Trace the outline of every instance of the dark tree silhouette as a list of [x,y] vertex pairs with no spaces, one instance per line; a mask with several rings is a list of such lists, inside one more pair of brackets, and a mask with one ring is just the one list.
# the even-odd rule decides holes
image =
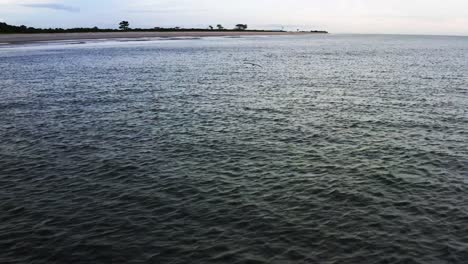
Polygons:
[[214,27],[210,25],[209,28],[211,30],[215,29],[214,28]]
[[0,22],[0,34],[5,33],[60,33],[71,32],[69,33],[76,32],[107,32],[116,31],[112,29],[99,29],[98,27],[88,28],[72,28],[68,29],[58,28],[50,28],[46,29],[30,27],[27,27],[23,25],[19,26],[15,26],[6,24],[7,23]]
[[235,30],[245,30],[249,27],[245,24],[237,24],[235,28]]
[[[125,31],[140,32],[146,31],[153,32],[160,32],[183,31],[193,32],[196,31],[206,31],[213,30],[211,26],[208,28],[182,28],[178,27],[170,28],[159,27],[149,28],[129,28],[129,21],[122,21],[119,25],[119,29],[100,28],[96,27],[88,28],[41,28],[28,27],[23,25],[19,26],[10,25],[4,22],[0,22],[0,34],[25,33],[59,33],[102,32],[115,32],[121,30]],[[216,29],[222,31],[241,31],[247,29],[247,25],[243,24],[238,24],[233,30],[229,29],[225,29],[221,24],[217,24]],[[326,31],[321,31],[313,30],[312,33],[329,33]],[[257,30],[251,30],[250,31],[263,32],[267,32],[269,31]]]
[[129,30],[129,22],[127,21],[123,21],[119,23],[119,29],[121,30],[125,30],[123,31]]

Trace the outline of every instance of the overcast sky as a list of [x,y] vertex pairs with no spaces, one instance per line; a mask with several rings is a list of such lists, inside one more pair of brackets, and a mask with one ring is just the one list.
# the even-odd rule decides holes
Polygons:
[[283,25],[286,29],[324,29],[336,33],[383,33],[468,35],[468,0],[307,0],[239,0],[233,1],[223,0],[76,0],[0,0],[0,21],[18,25],[22,24],[38,27],[74,27],[83,26],[116,27],[120,20],[129,20],[132,27],[179,26],[184,27],[205,27],[220,23],[229,28],[238,23],[246,23],[252,28],[280,29]]

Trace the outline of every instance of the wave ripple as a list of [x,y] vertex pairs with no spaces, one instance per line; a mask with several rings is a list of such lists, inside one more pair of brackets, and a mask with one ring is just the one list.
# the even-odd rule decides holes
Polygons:
[[94,44],[36,47],[20,47],[0,50],[0,132],[0,263],[465,263],[468,258],[468,73],[468,38],[381,36],[337,36],[214,39],[98,45]]

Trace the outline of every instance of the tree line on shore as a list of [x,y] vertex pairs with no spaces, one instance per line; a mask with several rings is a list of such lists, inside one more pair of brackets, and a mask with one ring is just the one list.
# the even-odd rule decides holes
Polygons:
[[[130,31],[136,32],[147,31],[159,32],[176,31],[244,31],[248,29],[248,25],[244,24],[238,24],[232,29],[226,29],[220,23],[215,27],[211,26],[211,25],[206,28],[182,28],[178,27],[168,28],[159,27],[149,28],[130,28],[130,23],[127,21],[123,21],[119,23],[119,29],[104,29],[96,27],[88,28],[84,27],[63,29],[64,28],[40,28],[28,27],[23,25],[19,26],[10,25],[4,22],[0,22],[0,33],[67,33],[73,33],[96,32],[107,32]],[[251,31],[264,31],[262,30],[248,30]]]

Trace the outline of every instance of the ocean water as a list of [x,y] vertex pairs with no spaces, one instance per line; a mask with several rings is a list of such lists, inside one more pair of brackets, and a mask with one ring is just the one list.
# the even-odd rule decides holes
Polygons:
[[0,263],[385,263],[468,263],[468,38],[457,37],[353,35],[313,35],[121,42],[117,41],[64,43],[2,47],[0,54]]

